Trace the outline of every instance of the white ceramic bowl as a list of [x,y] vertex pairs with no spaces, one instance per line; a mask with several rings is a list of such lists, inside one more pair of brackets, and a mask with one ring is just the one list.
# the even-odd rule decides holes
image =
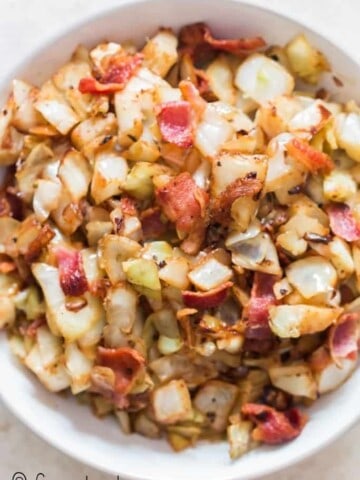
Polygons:
[[[258,449],[235,462],[229,460],[226,443],[202,444],[178,454],[173,453],[165,442],[148,440],[136,435],[124,436],[114,420],[97,420],[87,408],[79,405],[72,399],[48,393],[10,354],[4,333],[0,337],[0,382],[1,396],[10,409],[31,429],[51,444],[82,462],[104,471],[117,474],[124,478],[158,480],[208,480],[253,479],[286,467],[312,454],[349,428],[360,416],[360,368],[344,386],[337,391],[320,399],[310,411],[310,421],[299,438],[281,447]],[[19,77],[39,83],[48,77],[56,67],[66,61],[77,44],[82,43],[91,46],[104,39],[121,40],[131,38],[140,42],[160,25],[176,28],[184,24],[200,21],[208,22],[217,34],[228,36],[262,35],[270,43],[283,44],[296,33],[305,32],[311,41],[328,56],[338,77],[344,82],[344,87],[338,91],[339,97],[360,99],[360,67],[328,41],[306,28],[288,19],[260,8],[229,0],[161,0],[139,1],[124,0],[119,7],[95,18],[88,19],[83,23],[47,45],[23,62],[17,70],[1,81],[0,100],[4,100],[12,78]],[[329,87],[334,89],[334,83],[329,79]]]

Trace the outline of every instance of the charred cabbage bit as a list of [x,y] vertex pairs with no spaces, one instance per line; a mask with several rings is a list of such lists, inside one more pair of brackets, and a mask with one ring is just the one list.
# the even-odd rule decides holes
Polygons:
[[152,439],[165,437],[175,452],[194,446],[198,441],[228,439],[231,459],[236,459],[261,443],[278,444],[297,438],[306,423],[306,416],[292,405],[308,404],[345,383],[357,366],[359,345],[360,242],[360,109],[352,99],[342,105],[320,81],[330,63],[301,33],[284,45],[268,47],[261,37],[223,39],[215,37],[207,24],[199,23],[183,26],[178,33],[162,27],[139,48],[127,43],[103,42],[88,51],[83,45],[40,87],[16,79],[0,116],[0,165],[9,166],[0,191],[0,328],[8,331],[11,350],[49,391],[58,392],[68,389],[99,416],[113,415],[125,435],[135,432]]

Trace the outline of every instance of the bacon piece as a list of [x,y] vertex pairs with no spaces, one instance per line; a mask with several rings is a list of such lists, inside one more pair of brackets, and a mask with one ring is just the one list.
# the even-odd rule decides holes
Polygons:
[[245,53],[251,52],[260,48],[266,45],[265,41],[260,37],[255,37],[235,39],[216,39],[213,37],[209,27],[204,23],[199,22],[183,27],[180,32],[179,36],[181,53],[188,53],[196,62],[200,62],[208,61],[211,57],[213,51],[223,51],[232,53],[232,54],[241,56]]
[[54,231],[50,227],[49,225],[44,225],[41,229],[36,237],[28,246],[24,256],[26,262],[31,263],[35,261],[40,255],[42,250],[52,239],[55,235]]
[[204,221],[205,214],[205,210],[209,200],[208,195],[206,191],[198,187],[191,176],[188,172],[184,172],[170,180],[165,186],[161,187],[156,190],[156,199],[168,219],[176,224],[176,228],[181,231],[189,234],[199,223]]
[[110,368],[114,372],[115,376],[114,392],[118,394],[128,394],[139,374],[144,371],[145,360],[143,356],[134,349],[126,347],[116,348],[108,348],[98,347],[98,353],[97,364],[101,366]]
[[191,105],[194,116],[193,123],[200,122],[200,121],[205,110],[207,106],[207,102],[202,98],[198,89],[194,85],[190,80],[184,80],[179,83],[179,87],[184,98]]
[[171,102],[163,103],[159,108],[157,118],[161,134],[164,140],[168,142],[176,145],[182,148],[188,148],[192,146],[193,142],[192,115],[190,103],[186,101],[173,101]]
[[296,160],[303,164],[310,172],[315,173],[319,171],[327,173],[334,169],[334,165],[333,161],[330,156],[312,147],[309,143],[304,140],[297,138],[293,138],[286,146],[288,154]]
[[139,53],[132,55],[126,55],[116,56],[110,61],[105,73],[97,80],[92,77],[87,77],[80,80],[78,88],[81,93],[102,94],[110,94],[122,90],[133,75],[134,75],[141,65],[143,60],[143,55]]
[[330,354],[335,363],[341,367],[341,360],[347,358],[356,359],[358,350],[359,328],[359,313],[345,313],[340,318],[337,324],[331,327],[328,339]]
[[247,417],[256,424],[256,428],[252,431],[252,438],[257,441],[272,445],[279,444],[289,441],[297,437],[303,429],[307,421],[307,417],[296,408],[292,408],[284,412],[280,412],[269,406],[252,403],[247,403],[242,406],[241,411],[244,416]]
[[221,192],[219,196],[215,198],[211,206],[211,210],[210,214],[212,222],[218,223],[225,225],[230,222],[231,216],[230,214],[232,205],[235,200],[241,197],[252,197],[258,195],[264,185],[261,181],[255,178],[247,178],[245,177],[237,179],[227,186],[225,190]]
[[350,207],[343,203],[331,203],[326,209],[330,222],[330,228],[334,234],[349,242],[351,242],[360,240],[360,227],[351,211]]
[[245,309],[244,316],[244,320],[246,325],[245,334],[246,338],[257,340],[266,340],[271,339],[272,333],[269,324],[269,307],[276,304],[276,299],[273,290],[273,286],[277,280],[277,276],[259,272],[255,272],[249,303]]
[[263,47],[267,44],[262,37],[253,37],[234,39],[215,39],[212,35],[210,29],[206,27],[204,35],[204,39],[213,49],[231,53],[235,55],[242,55],[246,52],[253,51]]
[[82,295],[89,289],[83,266],[82,257],[80,251],[65,249],[67,248],[59,247],[54,252],[58,263],[60,276],[60,281],[61,287],[65,295],[76,296]]
[[162,221],[161,216],[161,210],[157,207],[153,207],[155,208],[150,208],[142,212],[140,216],[140,220],[142,225],[143,237],[146,240],[151,239],[155,239],[160,237],[166,232],[167,228],[166,224]]
[[206,292],[182,291],[182,296],[185,306],[190,308],[201,309],[213,308],[218,306],[226,300],[229,290],[232,286],[234,282],[225,282],[225,283],[213,289]]
[[26,335],[32,338],[36,337],[37,330],[41,327],[46,325],[46,319],[44,315],[41,315],[30,323],[25,329],[20,328],[20,332],[22,335]]
[[124,196],[123,196],[120,201],[120,206],[121,210],[124,215],[135,216],[139,215],[138,214],[138,213],[135,200],[131,198]]

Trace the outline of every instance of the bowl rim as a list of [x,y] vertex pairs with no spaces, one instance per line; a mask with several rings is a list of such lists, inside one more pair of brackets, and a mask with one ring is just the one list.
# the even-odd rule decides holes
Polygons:
[[[89,24],[120,10],[125,7],[150,3],[154,0],[119,0],[117,4],[83,16],[80,20],[76,20],[67,24],[65,28],[58,29],[52,34],[48,34],[45,40],[28,53],[17,60],[11,69],[0,81],[0,89],[8,87],[12,81],[33,59],[38,57],[57,42],[78,28],[82,28]],[[90,457],[85,461],[80,454],[68,447],[27,418],[21,409],[17,409],[16,402],[11,402],[4,393],[0,382],[0,399],[9,411],[24,425],[39,438],[54,448],[83,465],[89,466],[94,469],[112,475],[117,473],[111,468],[101,467]],[[327,447],[360,421],[360,406],[358,410],[351,419],[349,419],[331,436],[311,449],[294,456],[286,457],[282,462],[268,465],[266,469],[248,474],[247,480],[254,480],[283,470],[299,464]],[[305,21],[300,21],[295,18],[268,7],[257,5],[248,0],[223,0],[224,3],[242,5],[258,11],[273,15],[298,27],[302,28],[326,41],[331,47],[336,49],[343,56],[360,66],[359,62],[342,46],[338,46],[325,34],[319,33]],[[120,477],[125,480],[148,480],[156,477],[141,477],[136,474],[121,472]],[[237,480],[238,474],[233,473],[222,476],[220,480]],[[8,343],[6,333],[0,332],[0,343]],[[166,0],[175,4],[181,4],[182,0]],[[192,0],[198,3],[206,3],[208,0]],[[9,348],[7,354],[11,356],[11,352]]]

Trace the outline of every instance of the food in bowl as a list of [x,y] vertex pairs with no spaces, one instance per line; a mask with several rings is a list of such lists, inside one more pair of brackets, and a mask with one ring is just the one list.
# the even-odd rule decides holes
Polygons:
[[360,214],[357,206],[360,152],[360,108],[354,103],[338,104],[320,84],[322,75],[331,69],[326,58],[300,34],[284,46],[268,46],[261,37],[217,40],[205,23],[183,26],[178,36],[163,28],[138,51],[132,44],[102,43],[90,51],[79,46],[71,60],[39,88],[17,79],[0,120],[1,165],[9,166],[0,200],[1,325],[7,329],[12,350],[50,392],[69,390],[83,402],[91,405],[97,415],[115,414],[126,434],[133,431],[150,438],[166,437],[176,452],[193,445],[199,440],[228,437],[231,457],[235,459],[260,443],[279,444],[296,438],[307,423],[305,408],[322,395],[340,386],[356,368],[359,334],[358,324],[360,259]]

